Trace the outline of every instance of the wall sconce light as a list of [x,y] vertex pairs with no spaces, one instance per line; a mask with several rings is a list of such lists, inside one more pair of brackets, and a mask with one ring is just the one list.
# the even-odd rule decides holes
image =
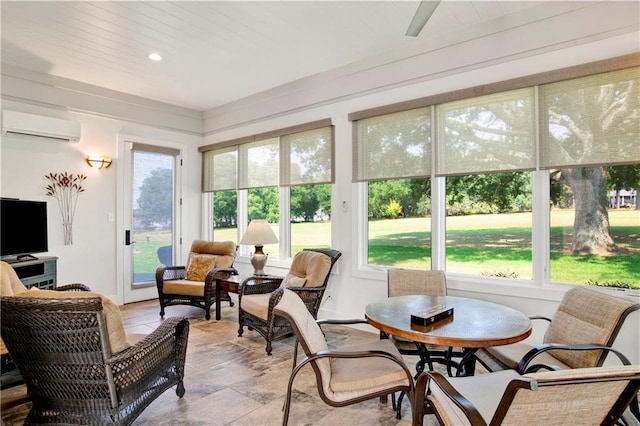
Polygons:
[[107,168],[112,164],[112,160],[110,158],[104,157],[87,157],[86,161],[91,167],[100,169]]

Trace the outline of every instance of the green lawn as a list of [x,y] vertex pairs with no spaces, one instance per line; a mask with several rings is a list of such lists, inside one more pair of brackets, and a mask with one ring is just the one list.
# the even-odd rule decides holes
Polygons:
[[[479,275],[497,275],[531,279],[531,213],[457,216],[447,218],[447,249],[446,254],[447,270]],[[611,235],[622,251],[614,256],[586,256],[572,255],[566,252],[572,227],[573,212],[554,209],[551,219],[551,246],[550,272],[552,281],[583,284],[590,280],[601,283],[609,283],[619,281],[629,283],[635,288],[640,288],[640,211],[622,209],[609,212],[611,224]],[[409,218],[404,219],[372,221],[369,225],[369,262],[376,265],[418,268],[429,268],[431,259],[430,236],[430,218]],[[151,277],[159,264],[156,253],[158,247],[169,244],[169,233],[160,231],[136,234],[136,270]],[[330,247],[331,222],[317,223],[301,223],[292,225],[292,252],[296,253],[305,247]],[[237,240],[236,229],[215,230],[217,240]],[[274,257],[278,257],[277,246],[266,246],[265,251]]]

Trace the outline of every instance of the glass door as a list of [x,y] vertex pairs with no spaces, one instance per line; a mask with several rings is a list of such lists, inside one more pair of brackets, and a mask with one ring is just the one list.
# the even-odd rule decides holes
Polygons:
[[131,142],[126,162],[128,169],[124,181],[125,198],[124,257],[124,303],[157,298],[157,291],[155,281],[155,271],[160,266],[172,266],[174,262],[178,239],[176,235],[179,198],[177,194],[177,166],[180,162],[180,151],[175,149]]

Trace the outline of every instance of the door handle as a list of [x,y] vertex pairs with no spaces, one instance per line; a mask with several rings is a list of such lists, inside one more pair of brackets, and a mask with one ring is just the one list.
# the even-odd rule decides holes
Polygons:
[[135,244],[135,241],[131,241],[131,231],[129,230],[125,230],[125,245],[129,246],[130,245]]

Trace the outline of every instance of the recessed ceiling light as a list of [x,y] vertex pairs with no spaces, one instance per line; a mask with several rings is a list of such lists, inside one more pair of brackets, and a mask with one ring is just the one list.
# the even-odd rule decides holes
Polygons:
[[156,53],[150,53],[148,56],[148,58],[154,61],[158,61],[162,60],[162,56],[160,54]]

